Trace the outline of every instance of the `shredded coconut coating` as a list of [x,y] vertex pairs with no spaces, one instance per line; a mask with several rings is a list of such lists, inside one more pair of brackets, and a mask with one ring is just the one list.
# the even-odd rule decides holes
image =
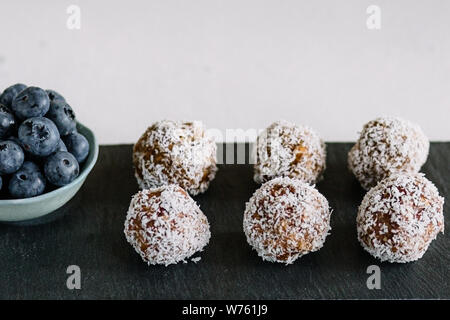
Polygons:
[[[149,265],[162,264],[166,266],[180,262],[184,262],[195,253],[201,251],[208,243],[211,235],[208,220],[192,198],[182,189],[176,185],[169,185],[156,188],[143,190],[134,195],[131,201],[126,218],[124,232],[127,240]],[[200,259],[194,259],[197,263]]]
[[429,143],[428,139],[419,126],[406,120],[392,117],[381,117],[365,124],[358,140],[348,154],[348,165],[350,169],[359,181],[362,187],[367,190],[376,185],[377,182],[394,173],[414,173],[419,171],[421,167],[426,161],[429,149]]
[[313,187],[300,180],[286,177],[279,177],[263,184],[253,195],[247,203],[244,215],[243,228],[248,242],[263,260],[291,264],[298,258],[310,252],[319,250],[323,245],[326,237],[330,230],[330,211],[327,199]]
[[417,173],[402,173],[393,175],[381,181],[366,194],[359,208],[357,218],[357,232],[359,241],[365,250],[378,259],[395,263],[404,263],[420,259],[426,251],[431,242],[436,238],[439,232],[444,232],[444,224],[443,207],[444,199],[440,197],[437,189],[432,182],[425,178],[423,174]]
[[210,183],[214,178],[217,171],[216,160],[216,145],[214,139],[206,133],[202,123],[198,121],[190,122],[184,122],[165,120],[156,123],[149,127],[134,146],[133,151],[133,162],[135,170],[135,176],[141,189],[152,188],[170,184],[178,184],[190,194],[195,195],[206,191]]
[[253,151],[256,162],[254,169],[254,180],[258,183],[262,183],[270,180],[276,177],[289,177],[299,179],[308,183],[313,184],[317,182],[325,169],[326,161],[326,155],[325,144],[321,139],[311,128],[297,125],[284,121],[277,121],[271,125],[259,135]]

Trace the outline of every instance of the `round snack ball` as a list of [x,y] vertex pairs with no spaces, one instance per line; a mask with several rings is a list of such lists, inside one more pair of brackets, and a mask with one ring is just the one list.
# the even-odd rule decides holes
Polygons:
[[210,232],[208,220],[192,198],[181,188],[176,185],[168,185],[156,188],[139,191],[131,200],[126,219],[124,232],[127,240],[148,264],[158,264],[169,265],[184,261],[195,253],[202,250],[208,244],[210,237]]
[[200,121],[185,122],[165,120],[156,123],[149,127],[134,146],[133,153],[133,162],[137,181],[141,189],[156,187],[169,184],[177,184],[190,194],[195,195],[207,191],[210,181],[214,179],[217,170],[216,163],[216,145],[213,138],[206,133],[203,125]]
[[359,241],[365,250],[375,257],[383,261],[402,263],[413,261],[420,259],[426,251],[432,240],[436,238],[439,232],[444,232],[444,226],[443,207],[444,199],[440,197],[437,188],[421,174],[417,173],[402,174],[393,175],[381,181],[366,194],[359,208],[357,218],[357,231]]
[[264,260],[289,264],[293,263],[296,259],[310,252],[317,251],[322,247],[330,229],[330,217],[331,213],[326,198],[313,187],[299,180],[286,177],[279,177],[265,183],[255,192],[246,205],[243,226],[248,243],[255,249],[260,257]]
[[392,117],[381,117],[365,124],[358,140],[348,154],[348,165],[350,169],[359,181],[362,187],[367,190],[376,185],[378,181],[394,173],[411,173],[418,172],[427,159],[429,147],[429,143],[428,139],[419,126],[403,119]]
[[262,183],[270,180],[276,177],[289,177],[299,179],[308,183],[313,184],[319,180],[325,168],[326,163],[326,154],[325,145],[321,139],[311,128],[300,126],[284,121],[279,121],[272,124],[258,136],[253,152],[256,162],[254,169],[254,180],[258,183]]

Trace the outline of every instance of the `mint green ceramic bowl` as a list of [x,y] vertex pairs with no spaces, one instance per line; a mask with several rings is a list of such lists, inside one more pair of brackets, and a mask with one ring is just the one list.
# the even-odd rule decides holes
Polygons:
[[91,130],[79,123],[78,122],[77,128],[80,133],[86,137],[90,145],[90,149],[88,157],[84,164],[81,165],[81,170],[80,174],[74,181],[67,185],[47,193],[35,197],[24,199],[16,199],[0,200],[0,222],[14,222],[25,221],[42,217],[56,210],[65,204],[75,195],[82,185],[95,164],[97,160],[99,148],[95,136]]

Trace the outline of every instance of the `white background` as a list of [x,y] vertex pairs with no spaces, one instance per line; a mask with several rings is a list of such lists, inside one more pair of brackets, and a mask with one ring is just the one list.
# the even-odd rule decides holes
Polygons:
[[[93,128],[101,143],[133,143],[150,123],[160,119],[198,119],[213,128],[263,128],[273,121],[281,118],[312,126],[328,141],[354,141],[363,123],[381,114],[397,115],[418,122],[432,140],[450,140],[449,118],[450,102],[450,1],[368,1],[362,0],[340,1],[231,0],[151,1],[50,1],[0,0],[0,90],[13,83],[19,82],[55,89],[63,94],[75,110],[80,121]],[[382,13],[381,31],[368,30],[366,26],[366,8],[373,3],[381,7]],[[65,10],[71,3],[81,7],[81,30],[69,30],[66,26],[68,15]]]

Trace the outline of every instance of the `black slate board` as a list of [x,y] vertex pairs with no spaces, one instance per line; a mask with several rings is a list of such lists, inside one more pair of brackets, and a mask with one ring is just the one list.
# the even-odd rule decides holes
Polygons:
[[[439,235],[423,258],[417,262],[408,264],[380,263],[365,252],[357,242],[355,226],[356,211],[364,193],[346,167],[346,156],[351,144],[328,144],[328,167],[323,181],[317,187],[328,199],[333,210],[331,234],[321,250],[303,257],[290,266],[263,262],[247,244],[242,229],[242,217],[245,203],[257,187],[252,178],[252,167],[248,165],[221,165],[217,176],[206,193],[195,198],[209,219],[212,235],[210,243],[201,254],[201,262],[168,266],[146,266],[123,237],[123,224],[130,199],[137,189],[131,166],[131,146],[101,146],[98,163],[81,190],[70,203],[42,221],[48,223],[29,226],[0,224],[0,299],[34,298],[43,299],[104,298],[127,299],[245,299],[388,298],[450,298],[450,234]],[[444,212],[448,231],[450,216],[450,167],[450,143],[432,143],[428,161],[423,169],[427,177],[435,183],[446,200]],[[82,290],[68,290],[66,286],[66,267],[77,264],[81,268]],[[366,268],[373,263],[381,267],[381,290],[368,290]]]

